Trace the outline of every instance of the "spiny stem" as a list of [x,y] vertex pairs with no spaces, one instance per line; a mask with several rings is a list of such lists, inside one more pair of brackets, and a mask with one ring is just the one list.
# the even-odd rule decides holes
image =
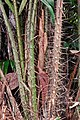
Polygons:
[[34,0],[33,12],[31,22],[31,35],[30,33],[32,42],[30,45],[30,58],[31,56],[30,64],[31,68],[32,67],[31,71],[32,77],[30,74],[30,78],[32,83],[32,98],[33,108],[34,112],[38,113],[37,112],[37,107],[36,94],[36,84],[35,75],[34,62],[34,38],[33,40],[34,36],[35,24],[36,7],[37,7],[37,0]]
[[[2,1],[0,0],[0,8],[2,12],[5,23],[7,28],[10,39],[12,47],[14,58],[15,63],[16,67],[16,70],[18,77],[19,86],[20,90],[21,102],[23,106],[24,113],[26,113],[26,109],[24,107],[25,102],[26,104],[25,97],[25,93],[24,88],[21,83],[21,81],[23,81],[22,75],[21,72],[20,63],[19,65],[20,62],[18,56],[18,52],[16,46],[14,37],[10,26],[9,21],[6,14]],[[26,116],[26,115],[25,114],[25,116]]]
[[17,36],[19,48],[20,56],[20,61],[21,65],[22,75],[24,75],[24,63],[23,50],[23,45],[21,37],[20,29],[19,20],[17,8],[16,0],[13,0],[14,8],[14,12],[16,23]]

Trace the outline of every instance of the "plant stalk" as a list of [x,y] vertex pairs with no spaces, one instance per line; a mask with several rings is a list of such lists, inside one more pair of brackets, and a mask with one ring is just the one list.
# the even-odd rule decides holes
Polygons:
[[[19,48],[20,58],[21,67],[22,73],[22,77],[24,74],[24,63],[23,50],[23,45],[21,37],[20,29],[19,20],[17,8],[17,5],[16,0],[13,0],[14,8],[14,12],[16,23],[17,36]],[[25,80],[24,79],[24,81],[25,81]]]
[[26,117],[26,109],[24,107],[25,102],[26,104],[25,97],[25,93],[24,88],[21,83],[22,80],[23,82],[23,80],[21,72],[20,63],[18,56],[18,52],[16,46],[14,37],[10,26],[9,21],[6,14],[2,1],[3,0],[0,0],[0,8],[2,12],[3,16],[7,29],[10,39],[12,47],[14,58],[15,63],[16,67],[16,71],[18,76],[19,87],[20,91],[21,101],[25,115]]
[[[78,0],[78,31],[79,39],[78,37],[79,43],[79,52],[80,50],[80,0]],[[80,63],[79,65],[79,79],[78,84],[80,90]],[[80,61],[80,57],[79,55],[79,59]]]
[[[35,72],[34,65],[35,67],[34,62],[34,58],[35,60],[34,53],[34,41],[35,27],[35,22],[36,12],[37,4],[37,0],[34,0],[33,12],[31,22],[31,30],[30,37],[31,35],[30,41],[31,39],[30,50],[30,60],[31,58],[30,63],[31,73],[30,78],[32,85],[32,96],[33,110],[36,114],[37,112],[37,107],[36,94],[36,83],[35,76]],[[35,116],[35,115],[34,114],[34,116]],[[34,117],[34,119],[35,119],[35,118]]]
[[29,85],[30,86],[32,93],[33,94],[29,96],[30,101],[29,99],[30,105],[31,107],[34,113],[35,114],[30,115],[33,116],[34,116],[34,120],[37,120],[37,107],[36,92],[36,83],[35,76],[34,59],[35,59],[34,54],[34,36],[35,32],[34,34],[35,26],[35,22],[36,12],[37,4],[37,0],[34,0],[33,9],[32,11],[32,0],[30,0],[29,5],[28,19],[27,32],[27,38],[29,53],[29,58],[28,67],[28,71],[29,77],[28,75]]

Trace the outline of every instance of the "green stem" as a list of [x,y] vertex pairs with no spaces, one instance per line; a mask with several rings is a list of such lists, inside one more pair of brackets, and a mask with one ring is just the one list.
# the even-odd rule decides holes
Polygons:
[[[80,49],[80,0],[78,0],[78,29],[79,41],[79,51]],[[80,90],[80,63],[79,65],[79,79],[78,84]],[[79,59],[80,61],[80,56]]]
[[[30,56],[29,58],[30,54],[30,51],[29,53],[30,47],[30,35],[31,25],[31,21],[32,11],[31,13],[32,9],[32,0],[29,1],[28,15],[27,20],[26,18],[25,29],[25,74],[27,69],[28,74],[27,78],[28,76],[27,80],[28,78],[28,84],[31,90],[31,85],[29,77],[31,73],[28,72],[30,72],[29,61],[26,61],[29,59],[30,61]],[[32,108],[32,96],[30,92],[28,95],[28,103],[31,111],[33,111]],[[32,114],[32,112],[27,112],[31,114],[28,114],[28,119],[31,118]]]
[[31,109],[32,107],[35,114],[34,115],[34,120],[38,118],[36,118],[37,108],[36,93],[36,84],[35,75],[34,60],[34,36],[35,22],[36,9],[37,5],[37,0],[34,0],[33,9],[32,11],[32,0],[30,0],[29,5],[28,19],[27,32],[27,40],[29,44],[28,43],[29,54],[29,58],[30,60],[28,64],[28,72],[29,76],[28,77],[29,83],[32,93],[32,95],[28,98],[30,99],[29,102],[31,103],[30,105]]
[[31,26],[31,22],[32,10],[32,0],[30,0],[29,4],[29,8],[28,12],[29,10],[28,15],[28,19],[27,24],[28,22],[27,28],[27,32],[26,30],[27,34],[28,43],[30,40],[30,36]]
[[[34,0],[33,12],[31,20],[31,30],[30,37],[31,35],[30,41],[31,39],[30,50],[30,62],[31,72],[30,77],[29,75],[32,85],[32,97],[33,109],[36,114],[37,110],[37,106],[36,95],[36,84],[35,75],[34,62],[34,36],[35,24],[35,20],[36,10],[37,4],[37,0]],[[34,117],[34,119],[35,119],[35,118]]]
[[14,11],[16,23],[17,36],[19,48],[20,56],[20,61],[21,65],[22,75],[24,75],[24,64],[23,51],[23,46],[21,38],[20,28],[19,24],[19,20],[17,8],[16,0],[13,0],[14,7]]
[[[25,93],[24,88],[21,83],[22,79],[23,81],[22,77],[20,65],[19,63],[21,63],[19,61],[17,48],[16,47],[15,40],[10,26],[9,21],[6,14],[2,1],[3,0],[0,0],[0,8],[2,12],[3,16],[7,29],[10,39],[12,47],[14,58],[16,67],[16,71],[18,76],[19,87],[20,91],[21,101],[23,107],[24,113],[26,113],[26,109],[24,107],[25,102],[26,104],[25,97]],[[25,116],[26,116],[26,115],[25,114]]]

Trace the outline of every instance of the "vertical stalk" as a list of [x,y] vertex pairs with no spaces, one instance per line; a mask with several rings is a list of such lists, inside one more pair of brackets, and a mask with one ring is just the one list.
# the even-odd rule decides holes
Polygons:
[[[79,40],[78,38],[79,42],[79,52],[80,50],[80,0],[78,0],[78,30]],[[80,63],[79,65],[79,79],[78,84],[80,90]],[[79,55],[79,59],[80,61],[80,57]]]
[[56,16],[55,25],[54,38],[54,42],[53,57],[53,89],[52,87],[53,90],[52,95],[52,99],[54,111],[54,114],[53,119],[57,116],[55,115],[59,115],[56,113],[56,105],[58,101],[59,97],[58,99],[57,96],[58,88],[59,90],[61,86],[58,86],[58,85],[61,81],[59,79],[59,66],[60,58],[61,44],[61,37],[62,23],[62,14],[63,4],[63,0],[57,0],[56,7]]
[[[30,50],[30,67],[31,69],[30,74],[31,72],[30,77],[29,75],[32,85],[32,96],[33,110],[35,112],[37,112],[37,107],[36,94],[36,84],[35,75],[34,62],[34,38],[35,24],[35,19],[37,4],[37,0],[34,0],[33,12],[31,22],[31,30],[30,37],[31,35],[30,41],[31,39]],[[34,114],[34,116],[35,116],[35,115]]]
[[[31,24],[32,8],[32,0],[30,0],[29,3],[28,16],[28,18],[26,22],[25,29],[25,36],[26,34],[25,39],[25,59],[29,59],[29,60],[27,63],[25,60],[25,66],[26,64],[25,68],[26,67],[28,74],[28,84],[30,88],[31,91],[31,82],[29,77],[31,73],[30,72],[30,43],[31,45],[30,38]],[[30,109],[32,112],[32,96],[30,92],[29,95],[29,101],[28,99]],[[31,119],[32,114],[31,111],[29,116]]]
[[26,109],[24,108],[25,100],[25,92],[23,87],[21,83],[22,79],[23,81],[22,77],[20,65],[19,63],[21,63],[19,61],[17,48],[16,47],[15,40],[10,26],[9,21],[6,14],[2,1],[3,0],[0,0],[0,8],[2,12],[3,16],[7,29],[10,39],[12,47],[14,58],[15,63],[16,67],[16,73],[17,71],[19,85],[20,91],[21,101],[25,115],[26,117]]
[[28,18],[27,25],[28,23],[27,28],[27,32],[26,30],[27,34],[28,43],[30,40],[30,36],[31,26],[31,22],[32,10],[32,0],[30,0],[29,3],[29,8],[28,12],[29,10],[28,14]]
[[[34,120],[36,119],[37,108],[36,93],[36,83],[35,76],[34,61],[34,36],[35,32],[34,34],[35,26],[35,19],[36,15],[35,17],[36,14],[37,0],[34,0],[34,4],[33,2],[32,4],[33,1],[31,0],[30,0],[29,5],[28,19],[27,24],[28,24],[27,27],[27,32],[26,30],[27,34],[27,38],[28,46],[29,54],[28,52],[29,56],[28,69],[28,74],[29,76],[28,77],[29,85],[31,89],[31,93],[32,93],[29,97],[29,104],[31,108],[34,112],[34,115],[31,114],[31,116],[34,116]],[[33,6],[31,5],[33,4]]]
[[22,77],[24,74],[24,65],[23,52],[23,44],[21,38],[20,28],[19,24],[19,20],[17,8],[16,0],[13,0],[14,7],[14,11],[16,23],[17,36],[19,48],[20,56],[21,69],[22,71]]

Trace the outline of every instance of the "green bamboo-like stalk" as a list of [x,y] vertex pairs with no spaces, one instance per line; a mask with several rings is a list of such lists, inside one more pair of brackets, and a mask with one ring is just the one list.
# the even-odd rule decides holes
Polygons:
[[17,8],[16,0],[13,0],[14,10],[15,17],[16,23],[17,36],[19,48],[20,56],[20,61],[21,65],[22,75],[24,75],[24,63],[23,50],[23,46],[21,36],[20,29],[19,20]]
[[[78,0],[78,29],[79,41],[79,51],[80,49],[80,0]],[[78,85],[80,90],[80,64],[79,65],[79,79],[78,83],[79,83]],[[80,61],[80,56],[79,59]]]
[[[30,35],[31,25],[31,21],[32,11],[31,13],[32,9],[32,0],[30,0],[29,3],[28,16],[26,27],[25,30],[26,28],[25,33],[27,38],[26,39],[26,43],[24,43],[28,45],[27,46],[25,45],[26,46],[26,50],[30,51],[28,50],[30,50],[30,43],[31,45],[30,40]],[[29,82],[28,83],[31,90],[31,84],[30,77],[29,77],[31,73],[30,72],[30,52],[27,52],[25,50],[25,56],[28,56],[29,57],[29,61],[25,64],[27,64],[28,76],[29,74],[28,79]],[[29,99],[28,103],[29,101],[29,106],[32,112],[32,96],[33,95],[29,94]],[[32,113],[30,113],[30,118],[32,115]],[[26,59],[26,58],[25,57],[25,59]],[[32,93],[32,92],[31,91],[31,93]]]
[[28,19],[27,32],[26,30],[27,34],[27,40],[29,44],[28,43],[29,53],[29,60],[30,58],[28,65],[28,74],[29,74],[28,78],[30,87],[32,92],[32,96],[29,97],[31,98],[29,102],[31,103],[31,107],[32,107],[35,114],[34,115],[34,120],[36,119],[37,108],[36,93],[36,85],[35,76],[34,61],[34,36],[35,22],[36,9],[37,5],[37,0],[34,0],[33,9],[32,8],[32,0],[30,0],[29,5]]
[[34,112],[37,112],[37,107],[36,94],[36,84],[35,75],[34,62],[34,37],[35,23],[36,10],[37,6],[37,0],[34,0],[33,12],[31,22],[31,30],[30,37],[31,35],[30,41],[31,39],[30,50],[30,66],[31,70],[30,73],[31,71],[30,77],[29,75],[32,85],[32,98],[33,108]]
[[[6,14],[2,1],[3,0],[0,0],[0,8],[2,12],[3,16],[7,29],[10,39],[12,47],[14,57],[16,68],[16,73],[17,71],[19,85],[20,91],[21,101],[22,105],[24,106],[25,102],[25,92],[23,87],[21,83],[22,79],[23,80],[21,72],[20,63],[19,65],[20,62],[18,57],[18,53],[15,43],[14,37],[10,26],[9,21]],[[23,107],[24,113],[26,114],[26,112],[25,108]],[[26,116],[26,115],[25,115],[25,116]]]
[[28,14],[27,27],[27,32],[26,30],[27,34],[27,39],[29,43],[30,41],[30,34],[31,26],[31,22],[32,10],[32,0],[30,0],[29,3],[29,10]]

